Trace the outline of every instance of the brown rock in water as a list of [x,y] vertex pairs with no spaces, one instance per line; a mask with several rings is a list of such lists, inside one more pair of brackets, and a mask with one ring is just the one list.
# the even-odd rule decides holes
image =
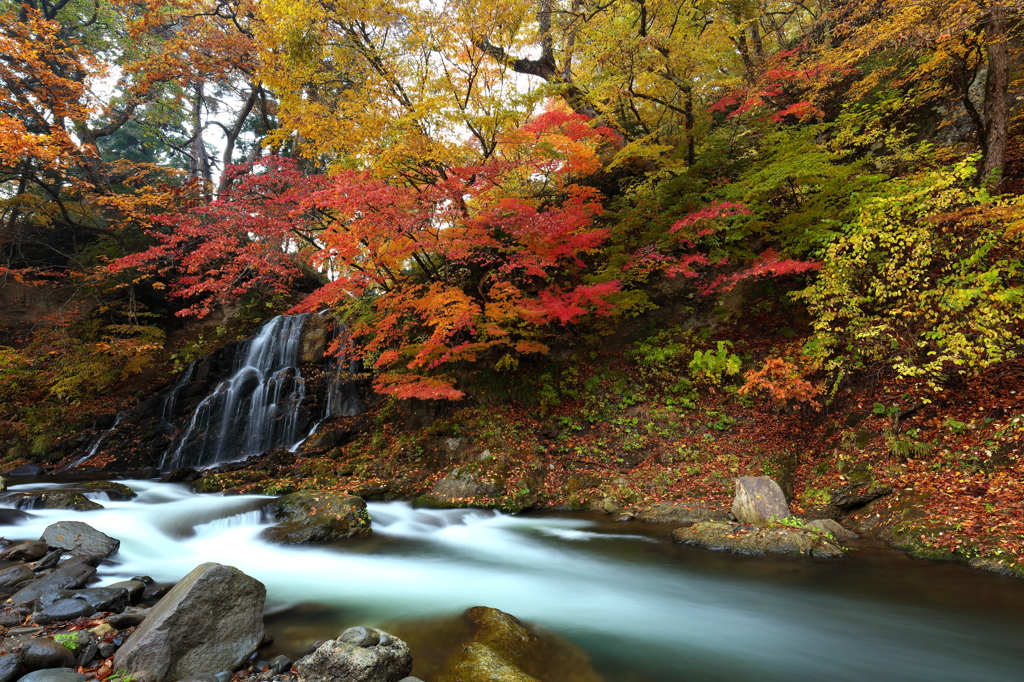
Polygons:
[[514,616],[490,607],[472,607],[460,616],[435,619],[394,627],[405,635],[416,653],[415,676],[434,682],[602,682],[603,678],[594,670],[586,653],[555,635],[524,626]]
[[259,646],[263,635],[263,612],[266,590],[263,584],[236,568],[211,562],[200,565],[181,580],[149,612],[146,619],[117,652],[114,659],[114,669],[131,673],[138,670],[149,670],[155,674],[158,682],[168,682],[209,671],[234,670]]
[[736,484],[736,492],[732,506],[732,512],[739,523],[749,523],[761,525],[773,520],[777,521],[790,517],[790,511],[783,492],[778,484],[769,477],[740,477],[733,480]]

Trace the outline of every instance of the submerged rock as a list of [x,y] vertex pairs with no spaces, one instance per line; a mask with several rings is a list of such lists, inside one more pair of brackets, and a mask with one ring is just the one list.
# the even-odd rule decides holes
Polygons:
[[[379,631],[362,628],[349,628],[337,640],[329,640],[295,664],[299,682],[397,682],[408,675],[412,668],[412,658],[408,645],[403,641],[386,633],[386,640],[382,641]],[[360,644],[349,643],[356,640],[364,643]]]
[[365,501],[360,498],[333,491],[301,491],[278,498],[264,507],[265,512],[280,523],[263,531],[260,537],[271,542],[284,543],[305,543],[322,542],[368,535],[371,531]]
[[808,555],[819,557],[837,557],[843,555],[843,550],[833,543],[827,535],[815,530],[794,528],[785,526],[761,527],[722,522],[704,522],[673,531],[672,536],[675,541],[714,550],[729,550],[735,553],[748,554],[775,554]]
[[9,496],[8,500],[15,503],[19,509],[61,509],[77,511],[89,511],[103,509],[102,505],[85,497],[82,493],[69,490],[52,490],[50,491],[36,491],[13,494]]
[[783,491],[775,481],[768,477],[755,477],[745,476],[734,479],[736,484],[736,491],[732,506],[732,513],[739,523],[750,523],[762,525],[771,521],[777,521],[790,517],[790,510]]
[[160,602],[150,610],[147,617],[115,655],[115,668],[130,673],[141,670],[150,670],[156,675],[156,682],[169,682],[205,672],[236,669],[260,644],[263,634],[263,610],[266,593],[265,585],[236,568],[215,563],[206,563],[197,567],[176,584]]
[[77,521],[59,521],[47,527],[42,534],[41,540],[53,548],[62,549],[76,556],[93,556],[106,557],[117,551],[120,545],[120,541],[107,535],[83,522]]
[[462,624],[468,627],[466,644],[456,654],[445,661],[436,675],[426,675],[437,682],[599,682],[603,679],[592,667],[586,653],[558,637],[528,629],[513,616],[493,608],[479,606],[468,609],[461,617]]

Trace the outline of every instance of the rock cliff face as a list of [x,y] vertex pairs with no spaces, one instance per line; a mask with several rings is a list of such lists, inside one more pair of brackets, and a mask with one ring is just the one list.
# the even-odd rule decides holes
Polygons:
[[253,338],[230,343],[190,365],[181,375],[124,415],[105,434],[81,434],[66,441],[57,448],[64,455],[59,467],[87,474],[127,474],[170,470],[183,466],[206,467],[284,449],[303,439],[328,412],[330,398],[340,380],[346,381],[346,390],[359,391],[349,377],[339,377],[335,363],[325,356],[331,323],[319,315],[297,318],[274,318]]

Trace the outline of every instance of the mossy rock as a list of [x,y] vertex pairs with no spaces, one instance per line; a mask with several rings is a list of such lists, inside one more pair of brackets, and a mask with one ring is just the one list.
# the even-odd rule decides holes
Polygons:
[[299,491],[279,498],[264,506],[264,511],[279,523],[263,531],[261,537],[270,542],[291,544],[324,542],[369,535],[370,531],[370,520],[364,499],[333,491]]
[[243,469],[238,471],[224,472],[202,477],[192,483],[192,490],[198,493],[210,493],[226,491],[230,489],[238,488],[247,484],[268,480],[269,478],[266,473],[260,471]]
[[594,670],[587,654],[568,642],[550,633],[525,626],[513,616],[493,608],[479,606],[468,609],[459,617],[445,617],[401,627],[400,631],[417,653],[415,674],[436,682],[602,682],[603,677]]
[[58,490],[54,491],[36,491],[17,494],[8,498],[9,501],[24,500],[18,503],[18,507],[24,509],[57,509],[79,511],[89,511],[103,509],[103,505],[88,499],[81,493],[68,490]]
[[106,481],[95,481],[82,484],[77,487],[90,491],[105,492],[111,500],[118,501],[128,501],[137,497],[136,493],[126,485],[121,483]]
[[726,550],[740,554],[775,554],[804,555],[820,557],[843,557],[844,551],[832,542],[831,537],[822,531],[778,525],[762,527],[718,521],[707,521],[673,531],[672,538],[677,542],[715,550]]

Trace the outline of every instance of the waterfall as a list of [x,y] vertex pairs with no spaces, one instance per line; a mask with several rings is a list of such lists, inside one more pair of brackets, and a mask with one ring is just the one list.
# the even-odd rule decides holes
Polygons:
[[[160,467],[164,471],[182,467],[204,468],[227,462],[238,461],[279,448],[289,448],[303,437],[299,432],[302,425],[300,408],[306,393],[305,381],[298,367],[302,331],[309,314],[293,316],[279,316],[266,323],[238,352],[231,377],[222,382],[198,404],[189,417],[184,431],[165,454]],[[164,406],[165,422],[171,417],[180,387],[176,385]]]
[[122,418],[122,414],[117,414],[113,423],[107,430],[98,435],[91,445],[86,455],[77,460],[71,464],[63,467],[60,471],[65,471],[85,462],[98,453],[99,449],[102,444],[117,428],[121,424]]

